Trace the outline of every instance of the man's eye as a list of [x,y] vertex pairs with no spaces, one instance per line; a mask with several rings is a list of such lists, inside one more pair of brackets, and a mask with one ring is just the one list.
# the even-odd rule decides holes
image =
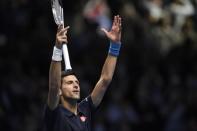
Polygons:
[[77,81],[76,82],[79,86],[79,81]]
[[72,81],[68,81],[67,84],[72,84]]

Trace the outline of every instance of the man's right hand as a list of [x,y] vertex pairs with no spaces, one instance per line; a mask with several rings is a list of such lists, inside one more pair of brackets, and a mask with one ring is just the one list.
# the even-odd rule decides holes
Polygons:
[[68,43],[67,36],[67,32],[70,27],[68,26],[64,28],[63,29],[63,25],[59,25],[61,26],[58,26],[58,29],[56,35],[56,42],[55,46],[60,49],[62,48],[63,43],[67,44]]

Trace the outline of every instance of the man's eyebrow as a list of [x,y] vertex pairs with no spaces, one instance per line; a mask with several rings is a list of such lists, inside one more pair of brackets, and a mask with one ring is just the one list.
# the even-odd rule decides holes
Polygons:
[[72,82],[72,80],[65,80],[65,82]]

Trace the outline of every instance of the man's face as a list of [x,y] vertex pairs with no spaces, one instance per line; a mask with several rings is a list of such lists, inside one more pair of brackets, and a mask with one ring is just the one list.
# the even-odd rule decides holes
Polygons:
[[78,79],[74,76],[76,75],[68,75],[70,76],[66,76],[62,78],[62,82],[61,93],[64,98],[72,99],[76,99],[76,100],[80,99],[80,88]]

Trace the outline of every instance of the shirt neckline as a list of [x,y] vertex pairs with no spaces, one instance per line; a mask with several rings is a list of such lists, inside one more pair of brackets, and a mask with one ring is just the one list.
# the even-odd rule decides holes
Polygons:
[[73,116],[80,116],[85,115],[79,107],[77,104],[77,115],[76,115],[70,111],[66,108],[61,105],[60,106],[59,105],[60,109],[62,109],[66,116],[70,117]]

